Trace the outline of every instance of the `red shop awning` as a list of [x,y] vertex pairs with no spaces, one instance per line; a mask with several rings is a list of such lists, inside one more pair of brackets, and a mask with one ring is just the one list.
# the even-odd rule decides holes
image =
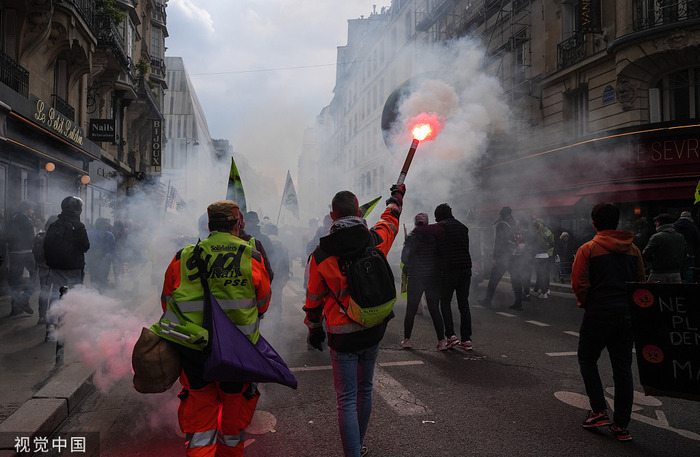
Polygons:
[[592,204],[602,201],[608,201],[616,203],[667,200],[689,200],[694,201],[694,194],[698,181],[685,181],[658,183],[642,183],[608,184],[588,187],[576,192],[579,196],[583,197],[583,201],[588,204]]

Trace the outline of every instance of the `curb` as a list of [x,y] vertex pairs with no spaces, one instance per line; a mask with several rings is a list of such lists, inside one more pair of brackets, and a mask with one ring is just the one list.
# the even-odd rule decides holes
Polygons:
[[49,379],[45,386],[0,424],[0,457],[15,455],[15,437],[29,437],[31,441],[36,436],[51,436],[77,407],[93,388],[93,371],[76,362],[67,365]]

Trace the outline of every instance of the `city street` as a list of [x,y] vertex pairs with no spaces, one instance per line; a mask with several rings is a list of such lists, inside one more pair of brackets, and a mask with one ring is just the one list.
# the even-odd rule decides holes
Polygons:
[[[400,349],[405,300],[400,298],[382,344],[375,376],[374,407],[366,442],[372,456],[398,457],[471,455],[480,456],[578,456],[601,455],[632,456],[700,456],[700,404],[686,400],[644,396],[637,377],[635,381],[635,407],[629,428],[634,441],[620,444],[605,429],[588,431],[579,426],[588,406],[576,359],[577,333],[581,315],[572,295],[562,287],[547,300],[533,298],[522,313],[508,310],[510,296],[503,280],[492,309],[472,305],[474,350],[470,352],[455,349],[439,353],[428,314],[416,317],[411,350]],[[286,287],[282,330],[268,328],[274,323],[263,321],[262,332],[291,366],[300,384],[297,391],[278,385],[260,385],[262,396],[253,422],[246,433],[246,457],[291,456],[342,456],[337,425],[335,399],[328,351],[307,351],[303,321],[301,283],[297,275]],[[63,426],[61,433],[100,432],[101,457],[162,456],[184,455],[183,438],[176,425],[178,383],[166,394],[140,395],[131,388],[129,379],[124,379],[108,392],[93,392]],[[605,354],[600,365],[610,404],[614,397],[609,362]],[[485,283],[472,290],[472,303],[482,296]]]

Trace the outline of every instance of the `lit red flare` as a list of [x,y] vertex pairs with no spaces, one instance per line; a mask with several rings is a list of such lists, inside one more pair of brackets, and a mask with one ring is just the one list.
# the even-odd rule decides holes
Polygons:
[[434,138],[442,127],[444,120],[434,113],[421,113],[413,118],[411,122],[408,123],[413,139],[412,143],[397,181],[398,186],[404,182],[404,181],[418,145],[419,141],[427,140]]
[[421,124],[423,125],[415,126],[412,131],[413,138],[422,141],[431,134],[432,130],[431,126],[428,124]]

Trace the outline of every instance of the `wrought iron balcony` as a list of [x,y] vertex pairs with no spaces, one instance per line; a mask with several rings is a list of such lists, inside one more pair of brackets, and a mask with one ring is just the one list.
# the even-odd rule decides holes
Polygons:
[[0,52],[0,82],[1,82],[13,90],[26,98],[28,97],[29,79],[29,72],[8,55],[1,51]]
[[568,67],[586,58],[587,56],[586,35],[577,33],[566,40],[557,45],[558,59],[558,69],[560,70]]
[[700,3],[696,0],[633,0],[633,30],[638,31],[657,27],[668,24],[675,24],[679,22],[700,17]]
[[53,93],[53,106],[55,110],[62,114],[67,118],[74,122],[75,119],[75,109],[66,101],[57,95]]
[[164,60],[156,57],[151,57],[150,61],[150,65],[151,75],[164,79],[166,75],[166,69],[165,65]]
[[128,56],[123,38],[117,27],[117,25],[111,17],[103,15],[96,15],[94,22],[94,27],[97,37],[99,46],[103,46],[111,48],[116,58],[117,58],[124,68],[129,68],[131,60]]
[[72,4],[78,11],[83,17],[87,24],[93,24],[94,11],[95,7],[95,0],[66,0],[66,2]]

